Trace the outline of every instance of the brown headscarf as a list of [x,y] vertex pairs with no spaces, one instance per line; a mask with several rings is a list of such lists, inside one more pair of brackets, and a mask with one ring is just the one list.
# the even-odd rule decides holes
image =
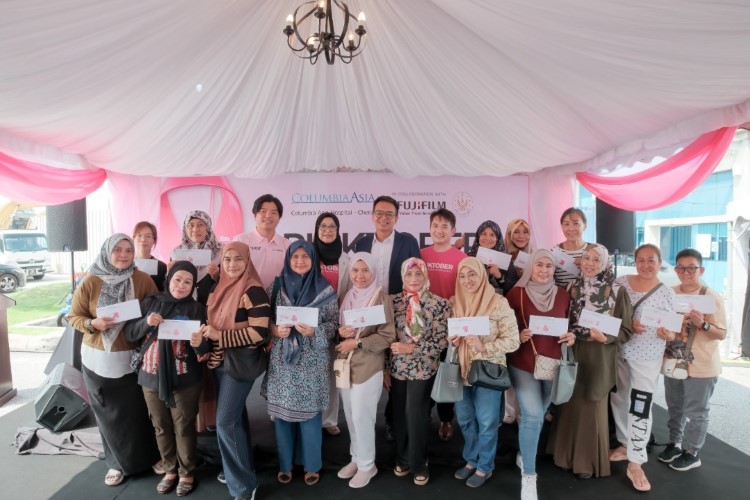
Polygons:
[[536,262],[543,258],[549,259],[554,266],[555,260],[551,251],[545,249],[541,249],[534,252],[530,257],[527,263],[522,276],[514,286],[524,288],[531,301],[539,312],[548,312],[553,308],[558,288],[555,284],[554,278],[552,275],[547,283],[537,283],[532,278],[532,271]]
[[[222,260],[219,281],[208,297],[207,310],[208,324],[220,331],[234,329],[237,310],[244,293],[252,286],[262,286],[261,281],[252,263],[248,245],[241,242],[234,241],[223,245],[221,256]],[[230,249],[238,252],[246,263],[245,270],[238,278],[230,278],[224,269],[223,258]]]
[[[465,317],[490,316],[492,310],[496,308],[496,302],[501,299],[489,282],[485,266],[475,257],[467,257],[460,262],[458,268],[459,275],[463,268],[468,268],[474,271],[479,275],[480,285],[478,290],[473,293],[468,292],[457,280],[452,312],[452,317]],[[471,366],[471,356],[469,344],[463,338],[458,349],[459,361],[461,368],[462,379],[466,380]]]

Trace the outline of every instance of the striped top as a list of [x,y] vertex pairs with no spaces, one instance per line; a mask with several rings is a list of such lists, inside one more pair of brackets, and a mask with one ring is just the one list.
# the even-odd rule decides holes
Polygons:
[[[556,285],[567,289],[569,284],[573,282],[580,274],[580,273],[573,275],[561,268],[556,266],[554,273],[554,280]],[[564,249],[562,243],[557,245],[557,248],[561,250],[566,254],[574,258],[581,258],[588,243],[584,242],[581,248],[576,250],[568,250]]]
[[240,347],[267,343],[270,338],[270,330],[269,326],[271,310],[269,297],[261,286],[253,286],[248,289],[242,297],[235,316],[235,328],[228,330],[220,331],[220,338],[218,342],[212,342],[212,349],[206,365],[212,370],[222,365],[224,360],[224,349],[228,347]]

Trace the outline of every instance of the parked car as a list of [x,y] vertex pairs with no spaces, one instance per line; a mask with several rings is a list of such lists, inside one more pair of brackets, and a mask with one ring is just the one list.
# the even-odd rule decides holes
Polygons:
[[0,292],[5,293],[11,293],[26,285],[26,272],[18,266],[6,264],[0,264]]

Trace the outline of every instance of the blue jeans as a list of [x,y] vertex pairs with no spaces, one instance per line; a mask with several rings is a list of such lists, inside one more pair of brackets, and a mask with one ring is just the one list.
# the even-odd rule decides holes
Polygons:
[[552,381],[543,381],[535,379],[532,373],[517,368],[509,365],[509,370],[511,379],[521,411],[521,420],[519,426],[519,444],[523,462],[523,473],[527,475],[535,474],[535,466],[539,437],[543,425],[545,413],[550,404]]
[[258,483],[254,468],[249,427],[248,421],[245,415],[245,403],[255,381],[238,381],[226,373],[223,365],[213,370],[217,380],[218,391],[217,406],[217,439],[222,459],[224,473],[230,494],[234,497],[251,495]]
[[318,412],[314,417],[302,422],[288,422],[276,417],[274,422],[279,460],[279,471],[291,473],[296,452],[298,464],[300,460],[306,472],[319,472],[322,467],[322,413]]
[[502,402],[503,392],[475,386],[463,388],[463,399],[455,404],[456,419],[460,427],[465,441],[462,455],[467,464],[483,473],[489,473],[493,471],[498,439],[499,413]]

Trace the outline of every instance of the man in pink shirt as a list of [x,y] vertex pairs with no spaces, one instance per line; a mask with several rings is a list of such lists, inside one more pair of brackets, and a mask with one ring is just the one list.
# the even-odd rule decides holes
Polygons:
[[[459,250],[451,243],[451,239],[455,233],[456,217],[450,210],[442,208],[430,213],[430,235],[434,245],[421,249],[421,257],[425,262],[427,266],[431,292],[446,299],[450,299],[455,293],[456,282],[459,264],[467,255]],[[439,438],[448,441],[453,435],[452,421],[454,416],[454,405],[450,403],[438,403],[437,408],[441,422],[439,430]]]
[[281,272],[284,263],[285,253],[291,241],[276,233],[276,229],[283,214],[283,206],[280,200],[271,194],[264,194],[255,200],[253,207],[253,213],[256,225],[253,231],[235,236],[235,241],[245,242],[249,247],[251,259],[258,273],[264,287],[268,287]]

